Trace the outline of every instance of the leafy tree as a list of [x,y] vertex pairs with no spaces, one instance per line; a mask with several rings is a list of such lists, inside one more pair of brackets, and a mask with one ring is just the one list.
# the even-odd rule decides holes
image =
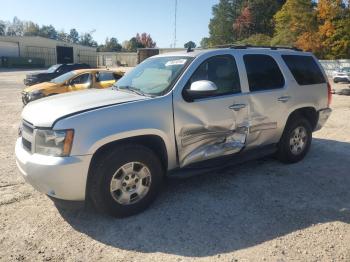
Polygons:
[[89,33],[85,33],[80,36],[80,42],[78,42],[82,45],[88,46],[95,47],[97,46],[97,42],[93,40],[93,38],[91,34]]
[[62,31],[59,31],[57,36],[58,40],[66,42],[69,42],[69,36],[68,34],[63,31],[65,30],[60,30]]
[[34,23],[30,21],[24,23],[24,36],[38,36],[40,33],[40,29],[39,25]]
[[210,46],[210,38],[208,37],[203,37],[200,42],[200,47],[203,48],[209,48]]
[[253,23],[252,22],[252,15],[249,7],[247,6],[245,7],[244,7],[241,13],[236,19],[233,24],[233,29],[239,39],[243,38],[241,37],[246,37],[250,35],[250,31],[252,27]]
[[124,40],[122,43],[122,50],[124,51],[128,51],[129,50],[130,42],[128,40]]
[[271,45],[271,41],[272,39],[269,35],[261,34],[254,34],[247,38],[236,42],[237,44],[248,45],[263,46],[267,46]]
[[141,43],[140,43],[136,37],[134,37],[130,39],[128,43],[128,51],[133,51],[133,52],[135,51],[139,48],[145,48],[145,46]]
[[4,21],[0,20],[0,36],[2,36],[6,34],[6,23]]
[[58,39],[58,34],[55,28],[51,25],[48,26],[44,25],[40,28],[40,30],[39,35],[43,37],[49,38],[52,39],[56,39],[54,40]]
[[[349,47],[349,43],[345,38],[349,38],[350,31],[343,31],[344,27],[347,28],[347,22],[349,18],[349,9],[344,8],[343,4],[341,0],[319,0],[317,7],[317,17],[320,25],[318,31],[319,37],[322,43],[322,56],[326,58],[333,59],[338,57],[340,55],[337,53],[345,53],[340,50],[347,46]],[[339,32],[344,32],[344,35],[339,35]]]
[[137,42],[139,42],[143,47],[148,48],[154,48],[156,46],[156,42],[154,42],[150,35],[151,34],[143,33],[141,35],[138,33],[137,32],[136,38]]
[[233,24],[240,14],[243,0],[220,0],[220,2],[212,7],[212,12],[213,16],[209,23],[209,33],[210,41],[212,45],[222,45],[232,43],[236,40],[237,36],[233,30]]
[[15,16],[13,19],[12,23],[9,23],[8,27],[7,25],[7,30],[6,34],[10,36],[23,36],[23,22]]
[[184,48],[189,48],[189,46],[192,50],[192,48],[196,48],[196,46],[195,42],[191,41],[188,42],[184,44]]
[[275,1],[277,0],[250,0],[248,5],[251,13],[251,23],[250,30],[252,34],[263,34],[267,35],[272,36],[274,32],[274,22],[273,18],[276,12],[280,10],[282,6],[285,2],[285,0]]
[[74,43],[79,43],[80,38],[79,35],[79,34],[76,29],[72,28],[74,29],[71,29],[69,34],[68,36],[69,42]]
[[334,33],[330,38],[330,39],[332,43],[330,53],[331,51],[331,56],[327,56],[334,59],[346,58],[350,58],[350,13],[349,6],[347,6],[343,11],[344,15],[342,19],[338,19],[335,23],[335,27],[336,29]]
[[98,48],[98,51],[109,52],[114,52],[121,51],[122,47],[118,42],[119,41],[115,38],[114,37],[110,38],[106,38],[105,43],[104,45],[100,45]]
[[153,48],[156,46],[156,42],[154,42],[150,35],[151,34],[143,33],[140,35],[138,32],[135,37],[132,37],[129,41],[125,41],[123,42],[123,46],[124,50],[135,52],[138,48]]
[[274,31],[274,20],[273,18],[276,12],[281,9],[282,6],[285,2],[285,0],[220,0],[218,4],[214,5],[212,9],[213,17],[210,21],[209,26],[209,41],[206,42],[212,45],[221,45],[233,43],[256,34],[262,34],[272,36]]
[[298,36],[306,32],[311,32],[316,30],[317,24],[316,17],[312,2],[309,0],[287,0],[280,11],[277,12],[274,17],[275,21],[275,34],[271,44],[294,45],[298,38]]

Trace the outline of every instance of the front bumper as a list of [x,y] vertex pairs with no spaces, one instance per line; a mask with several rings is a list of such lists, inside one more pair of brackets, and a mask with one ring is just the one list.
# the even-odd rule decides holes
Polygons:
[[92,155],[61,157],[46,156],[38,154],[32,154],[25,149],[22,144],[22,139],[21,137],[16,141],[15,152],[17,165],[22,175],[26,181],[39,191],[57,199],[77,201],[84,201],[85,199],[87,176]]
[[318,116],[319,114],[318,121],[318,122],[314,131],[320,130],[324,125],[328,119],[332,111],[330,108],[324,108],[326,109],[322,109],[318,111]]

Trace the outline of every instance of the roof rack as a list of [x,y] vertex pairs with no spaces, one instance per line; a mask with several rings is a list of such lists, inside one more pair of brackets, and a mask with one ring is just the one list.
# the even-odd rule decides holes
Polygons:
[[293,46],[273,46],[255,45],[248,45],[250,44],[244,45],[235,45],[229,44],[227,45],[219,45],[214,47],[218,48],[222,48],[239,49],[257,48],[265,48],[273,50],[282,49],[287,49],[297,51],[302,51],[302,50]]

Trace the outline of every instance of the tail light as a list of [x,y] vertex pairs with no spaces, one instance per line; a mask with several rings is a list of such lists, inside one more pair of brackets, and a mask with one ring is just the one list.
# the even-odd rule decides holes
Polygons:
[[329,108],[332,101],[332,91],[331,86],[329,82],[327,82],[328,96],[328,101],[327,105]]

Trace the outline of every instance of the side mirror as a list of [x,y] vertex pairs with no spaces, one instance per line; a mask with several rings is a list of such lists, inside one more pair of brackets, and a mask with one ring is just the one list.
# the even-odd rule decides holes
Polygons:
[[212,82],[207,80],[199,80],[201,81],[196,81],[192,83],[189,89],[185,89],[185,97],[186,101],[192,101],[195,99],[204,98],[215,94],[218,89],[215,83]]

